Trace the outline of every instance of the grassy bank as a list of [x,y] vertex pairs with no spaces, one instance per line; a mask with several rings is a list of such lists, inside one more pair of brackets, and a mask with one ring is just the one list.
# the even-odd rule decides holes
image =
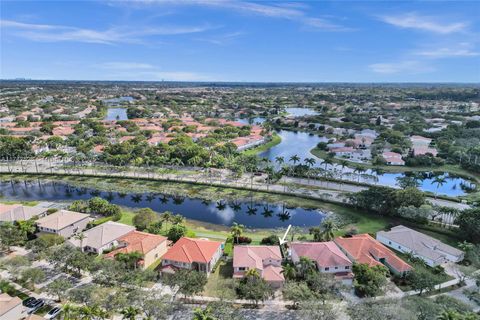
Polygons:
[[244,151],[243,154],[248,155],[255,155],[265,151],[281,143],[281,138],[278,134],[274,133],[272,135],[272,140],[267,143],[261,145],[255,148],[249,149]]

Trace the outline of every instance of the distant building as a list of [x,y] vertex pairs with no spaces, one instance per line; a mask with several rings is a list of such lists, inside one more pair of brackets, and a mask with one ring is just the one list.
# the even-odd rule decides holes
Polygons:
[[388,165],[394,165],[401,166],[405,165],[405,161],[402,159],[402,155],[398,153],[392,152],[383,152],[382,155],[383,159],[385,160]]

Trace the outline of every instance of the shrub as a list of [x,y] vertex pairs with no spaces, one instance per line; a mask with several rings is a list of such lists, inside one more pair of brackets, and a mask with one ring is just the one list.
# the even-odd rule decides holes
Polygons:
[[262,239],[260,243],[260,244],[265,245],[279,245],[279,237],[273,234],[269,236]]
[[240,236],[239,238],[238,236],[238,244],[250,244],[252,241],[252,239],[248,237],[244,236]]

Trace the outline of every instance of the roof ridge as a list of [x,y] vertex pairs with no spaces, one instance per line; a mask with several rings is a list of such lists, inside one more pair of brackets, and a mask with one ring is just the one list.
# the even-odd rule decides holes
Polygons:
[[190,240],[194,242],[198,249],[201,255],[204,259],[207,263],[208,261],[201,248],[198,242],[194,240]]

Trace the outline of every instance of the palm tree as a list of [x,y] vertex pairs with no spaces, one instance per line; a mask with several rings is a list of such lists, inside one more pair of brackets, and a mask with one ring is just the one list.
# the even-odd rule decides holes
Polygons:
[[79,241],[80,243],[80,248],[83,252],[83,241],[86,237],[84,233],[82,232],[79,233],[74,236],[74,239]]
[[194,309],[193,320],[214,320],[218,319],[216,318],[212,315],[212,311],[210,307],[205,307],[207,308],[203,309],[200,307]]
[[287,281],[295,279],[297,274],[296,275],[296,270],[293,264],[287,264],[283,266],[283,270],[281,272],[284,276]]
[[257,270],[258,269],[248,269],[245,274],[245,277],[249,278],[251,277],[256,278],[260,278],[260,276]]
[[296,155],[292,155],[289,160],[289,162],[293,162],[293,166],[294,165],[298,162],[299,162],[300,160],[299,156],[295,154]]
[[314,158],[305,158],[304,161],[308,168],[307,173],[308,180],[308,184],[310,184],[310,178],[311,168],[315,165],[316,161]]
[[167,228],[167,223],[171,221],[172,221],[173,217],[173,213],[169,211],[165,211],[161,216],[162,221],[166,223],[164,223],[165,227],[165,231],[167,229],[166,226]]
[[327,167],[328,165],[332,165],[333,163],[333,161],[331,157],[325,157],[327,158],[323,159],[323,163],[325,166],[325,171],[327,171]]
[[139,309],[132,306],[128,306],[130,307],[125,308],[121,311],[122,317],[123,315],[122,319],[127,320],[135,320],[137,316],[138,315],[140,314],[140,310]]
[[299,261],[297,265],[297,270],[301,277],[304,279],[306,276],[308,274],[315,271],[316,269],[316,265],[314,261],[307,257],[300,257]]
[[358,181],[359,183],[360,181],[361,173],[365,172],[366,170],[361,166],[356,166],[354,170],[354,173],[357,173]]
[[333,240],[334,236],[334,232],[336,229],[336,227],[333,221],[329,219],[325,220],[324,220],[321,225],[322,230],[321,232],[321,236],[324,241],[329,241]]
[[264,206],[262,214],[265,218],[270,217],[273,215],[273,210],[270,209],[268,204],[265,206]]
[[437,198],[438,190],[438,189],[446,183],[446,179],[445,178],[441,176],[436,176],[438,177],[435,177],[431,184],[436,184],[435,200]]
[[285,162],[285,160],[283,156],[278,156],[275,158],[275,162],[280,166]]
[[437,320],[459,320],[464,318],[456,311],[452,309],[446,309],[448,310],[444,310],[438,317],[437,315]]
[[231,227],[231,233],[234,238],[236,243],[238,244],[238,239],[242,234],[244,230],[244,225],[234,222],[232,226]]

